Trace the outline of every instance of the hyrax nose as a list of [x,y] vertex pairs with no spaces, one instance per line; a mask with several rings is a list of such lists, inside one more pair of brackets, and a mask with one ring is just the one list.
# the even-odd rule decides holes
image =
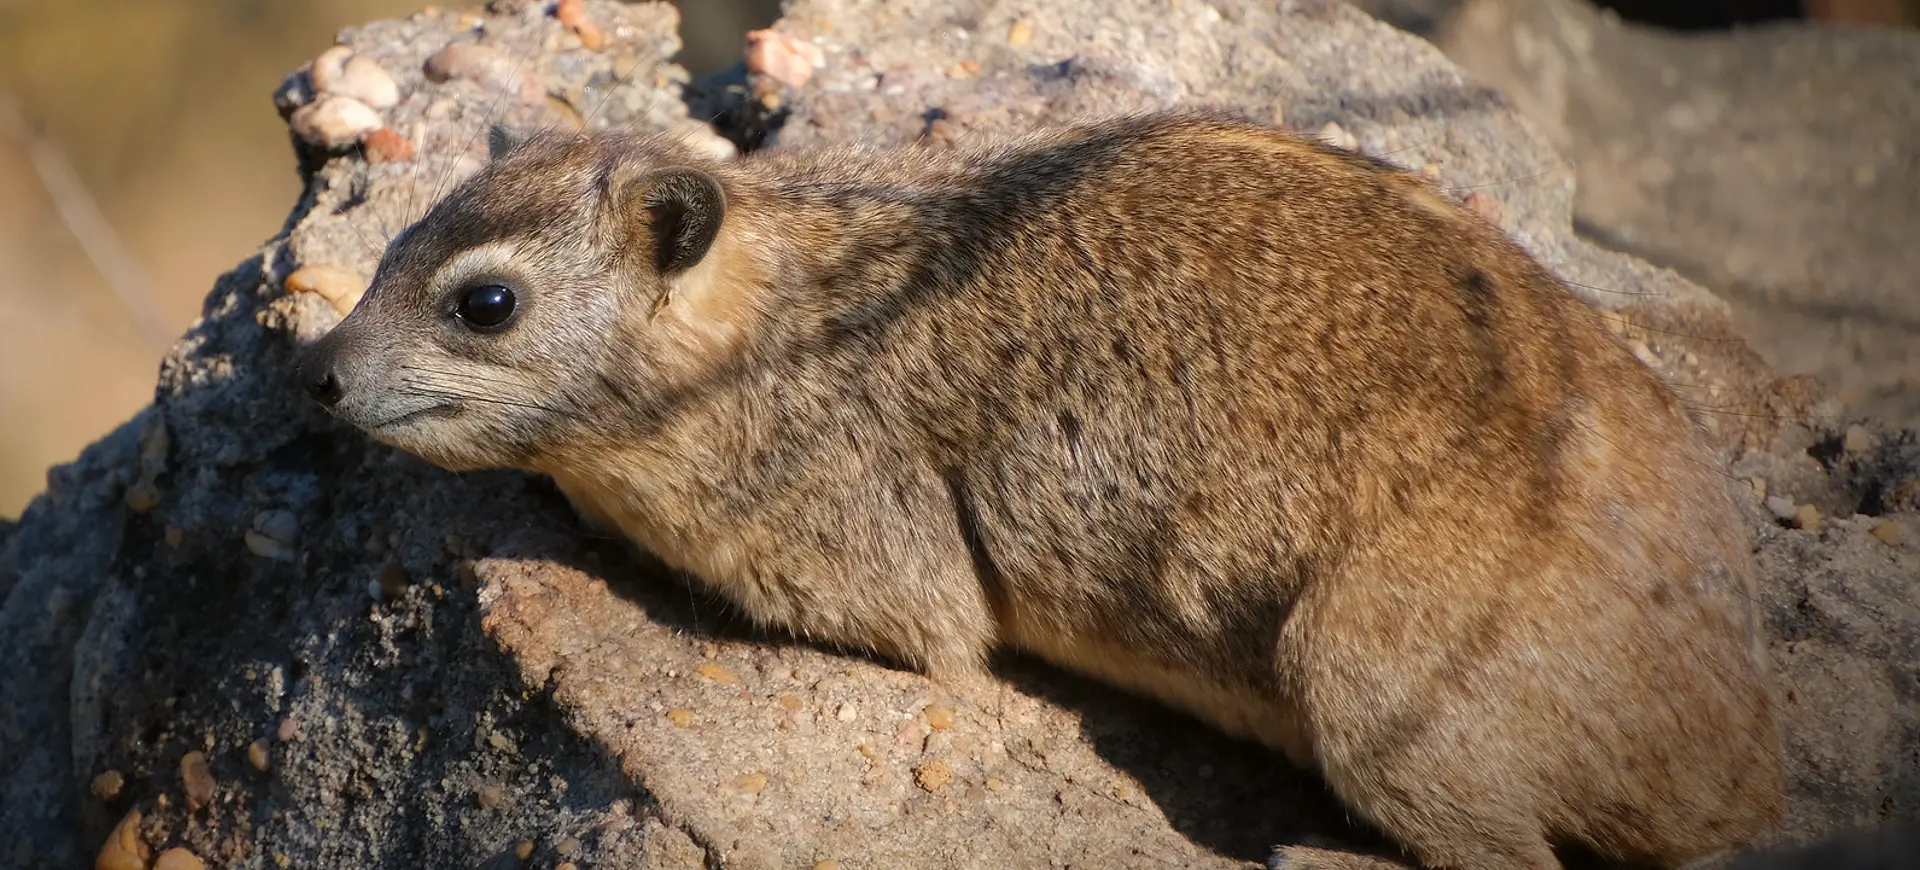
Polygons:
[[301,368],[299,376],[308,395],[318,402],[329,407],[334,405],[341,399],[343,392],[339,379],[330,360],[323,358],[316,358],[308,361]]

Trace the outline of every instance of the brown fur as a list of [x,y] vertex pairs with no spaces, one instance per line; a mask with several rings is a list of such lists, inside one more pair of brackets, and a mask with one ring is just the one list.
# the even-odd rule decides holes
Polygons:
[[[511,466],[550,474],[583,511],[714,586],[763,623],[876,651],[939,676],[971,673],[1000,642],[1165,701],[1319,769],[1343,799],[1432,868],[1558,868],[1554,847],[1580,844],[1610,858],[1670,867],[1741,843],[1774,824],[1781,805],[1780,759],[1745,532],[1714,463],[1680,404],[1544,269],[1495,228],[1446,201],[1422,180],[1373,160],[1226,118],[1151,115],[1060,129],[981,150],[761,154],[728,165],[704,161],[661,140],[605,134],[538,137],[507,152],[393,244],[365,301],[307,357],[306,374],[342,417],[448,468]],[[522,306],[509,329],[478,335],[447,312],[462,288],[487,281],[511,286]],[[1370,867],[1360,856],[1302,847],[1278,853],[1289,868]],[[713,178],[724,195],[702,200],[690,179]],[[669,185],[649,173],[667,166],[697,170]]]

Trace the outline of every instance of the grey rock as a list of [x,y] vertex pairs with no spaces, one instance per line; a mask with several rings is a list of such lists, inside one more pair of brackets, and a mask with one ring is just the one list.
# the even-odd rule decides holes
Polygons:
[[1715,34],[1685,35],[1622,23],[1579,0],[1472,0],[1443,15],[1432,36],[1458,63],[1507,93],[1579,172],[1575,217],[1585,232],[1606,245],[1672,267],[1729,300],[1739,327],[1774,368],[1816,375],[1854,412],[1908,427],[1920,426],[1920,295],[1912,278],[1920,269],[1920,30],[1774,24]]
[[[219,866],[512,867],[522,840],[545,862],[639,867],[980,866],[1230,867],[1262,859],[1271,844],[1310,834],[1369,844],[1317,780],[1163,709],[1009,655],[988,683],[942,686],[869,660],[750,631],[730,608],[622,544],[586,534],[549,482],[516,473],[449,474],[370,442],[311,408],[290,382],[293,352],[339,320],[325,299],[280,288],[293,268],[328,264],[368,275],[382,243],[482,158],[487,122],[672,128],[686,122],[670,6],[589,1],[609,46],[585,52],[533,3],[497,3],[476,37],[525,62],[549,100],[502,99],[470,80],[425,81],[424,59],[469,32],[449,12],[369,25],[340,39],[393,74],[402,96],[388,123],[422,143],[413,160],[367,166],[358,156],[299,151],[308,186],[282,232],[215,285],[200,320],[166,358],[153,407],[52,476],[53,486],[0,542],[0,844],[0,864],[69,866],[85,860],[128,809],[140,808],[151,846],[186,845]],[[1574,184],[1549,149],[1495,92],[1473,84],[1431,47],[1334,2],[1050,4],[1033,8],[1028,41],[1009,45],[1009,7],[985,2],[796,0],[778,26],[791,37],[819,40],[828,64],[799,91],[738,79],[709,89],[735,142],[948,141],[1081,113],[1205,101],[1315,129],[1336,122],[1362,148],[1418,168],[1431,162],[1460,193],[1494,191],[1505,227],[1562,273],[1656,368],[1753,413],[1708,416],[1737,473],[1790,482],[1798,501],[1837,506],[1911,468],[1910,441],[1879,431],[1873,449],[1809,467],[1803,460],[1838,433],[1819,428],[1819,395],[1775,376],[1731,335],[1724,304],[1674,274],[1584,243],[1570,231]],[[1911,679],[1920,607],[1904,590],[1920,558],[1838,521],[1819,535],[1779,528],[1756,500],[1749,505],[1767,573],[1767,607],[1788,684],[1794,809],[1786,840],[1920,811],[1920,786],[1899,772],[1920,731]],[[188,812],[178,774],[181,755],[205,751],[217,787],[209,807]],[[125,488],[150,476],[162,498],[144,513],[126,505]],[[262,558],[246,544],[262,514],[285,551]],[[106,769],[125,776],[119,796],[95,799],[86,784]],[[140,444],[164,424],[169,450],[143,461]],[[254,740],[270,745],[267,771],[246,760]]]

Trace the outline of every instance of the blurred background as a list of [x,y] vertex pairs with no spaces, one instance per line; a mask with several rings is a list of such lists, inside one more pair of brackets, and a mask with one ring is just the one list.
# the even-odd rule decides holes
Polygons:
[[[421,4],[412,0],[71,0],[61,2],[0,1],[0,517],[14,517],[43,486],[48,465],[65,462],[150,400],[156,364],[172,338],[191,323],[214,279],[278,230],[299,193],[294,164],[270,95],[284,75],[329,45],[341,26],[414,12]],[[1920,20],[1920,0],[1617,0],[1605,4],[1625,19],[1696,31],[1786,20],[1910,27]],[[773,21],[779,0],[681,0],[685,49],[679,61],[698,77],[738,61],[744,32]],[[1358,5],[1413,21],[1438,4],[1421,0],[1372,0]]]

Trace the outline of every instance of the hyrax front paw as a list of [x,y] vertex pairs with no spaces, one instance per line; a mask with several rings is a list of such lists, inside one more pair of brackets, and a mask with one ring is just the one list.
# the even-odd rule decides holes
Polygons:
[[1349,850],[1329,839],[1312,835],[1301,838],[1295,845],[1276,846],[1267,859],[1266,866],[1269,870],[1409,870],[1409,865],[1384,858]]

